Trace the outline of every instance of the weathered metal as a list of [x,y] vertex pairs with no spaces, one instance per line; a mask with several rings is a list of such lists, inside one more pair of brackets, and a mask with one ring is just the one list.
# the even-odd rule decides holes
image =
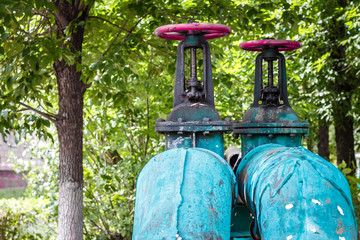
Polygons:
[[231,235],[230,239],[233,240],[251,240],[249,229],[249,224],[246,224],[251,222],[253,218],[250,216],[248,208],[242,204],[236,204],[231,217]]
[[301,47],[300,43],[296,41],[284,40],[280,40],[268,38],[269,39],[257,40],[253,40],[241,43],[240,46],[243,49],[249,51],[261,51],[265,48],[271,47],[275,46],[280,51],[288,51],[295,50]]
[[[160,27],[154,32],[160,37],[170,39],[177,39],[182,40],[178,47],[177,54],[173,109],[166,120],[162,119],[158,119],[155,126],[157,133],[165,134],[166,140],[166,149],[182,147],[196,147],[208,149],[213,151],[221,156],[224,154],[223,133],[232,131],[232,124],[230,119],[222,120],[215,108],[214,101],[214,94],[210,50],[209,43],[205,40],[228,35],[232,30],[228,27],[223,25],[193,22],[193,23],[170,25]],[[203,71],[202,82],[199,81],[197,75],[197,59],[196,52],[197,48],[202,50],[203,64]],[[186,79],[185,58],[185,51],[190,51],[190,58],[189,79]]]
[[[231,208],[235,203],[237,192],[237,183],[234,172],[223,158],[224,150],[223,133],[232,131],[232,123],[230,119],[222,121],[214,106],[214,95],[209,44],[206,39],[229,35],[231,29],[225,26],[212,24],[190,23],[189,24],[169,25],[158,28],[155,32],[159,37],[170,39],[183,39],[179,45],[177,58],[173,108],[166,121],[160,118],[156,123],[156,132],[165,134],[166,142],[166,151],[152,158],[142,170],[137,181],[133,239],[139,240],[144,239],[230,239]],[[202,82],[198,81],[196,49],[201,49],[203,54],[203,71]],[[189,78],[185,80],[185,53],[188,49],[190,53],[190,61]]]
[[223,158],[211,151],[205,149],[195,148],[173,148],[157,155],[148,162],[141,172],[138,178],[137,184],[133,237],[134,240],[165,239],[207,239],[230,239],[230,228],[231,210],[237,192],[236,179],[232,170]]
[[241,149],[235,146],[231,146],[227,148],[224,155],[225,159],[232,168],[235,173],[236,171],[236,169],[240,161],[241,157]]
[[349,187],[346,179],[336,167],[324,159],[302,147],[287,147],[276,144],[267,144],[258,147],[249,152],[242,160],[238,168],[237,173],[239,184],[239,191],[241,199],[251,210],[255,218],[255,224],[254,229],[258,228],[261,239],[348,239],[355,240],[357,236],[357,226]]
[[[346,179],[338,169],[326,160],[300,146],[302,137],[308,135],[309,122],[302,122],[288,103],[285,58],[279,51],[285,51],[294,50],[300,47],[300,42],[268,39],[265,40],[244,42],[240,47],[250,51],[261,51],[256,60],[254,98],[254,102],[243,118],[241,123],[234,123],[234,135],[241,135],[242,145],[242,158],[237,170],[237,176],[239,183],[239,192],[241,200],[252,212],[254,219],[250,227],[250,233],[253,239],[347,239],[356,240],[357,228],[355,215],[351,200],[351,193]],[[263,82],[263,61],[268,62],[267,77],[267,86]],[[278,61],[277,85],[274,82],[273,61]],[[245,221],[246,217],[241,219],[233,218],[232,223]]]
[[162,38],[174,40],[183,40],[185,36],[184,32],[187,33],[190,31],[201,33],[206,39],[211,39],[228,36],[231,32],[231,30],[228,26],[219,24],[208,23],[188,22],[190,23],[180,24],[165,25],[160,27],[155,30],[155,35]]
[[[255,51],[263,51],[256,57],[255,76],[254,100],[251,108],[246,113],[240,123],[234,123],[234,134],[237,138],[241,134],[242,144],[242,152],[243,156],[256,147],[268,143],[278,143],[289,147],[300,146],[302,137],[308,135],[309,123],[301,121],[296,113],[291,107],[288,100],[285,57],[278,51],[287,51],[296,49],[300,47],[300,43],[293,41],[266,39],[264,40],[259,40],[242,43],[240,47],[246,50]],[[267,85],[264,84],[263,77],[263,62],[268,62],[267,79]],[[278,61],[277,85],[274,81],[274,61]]]

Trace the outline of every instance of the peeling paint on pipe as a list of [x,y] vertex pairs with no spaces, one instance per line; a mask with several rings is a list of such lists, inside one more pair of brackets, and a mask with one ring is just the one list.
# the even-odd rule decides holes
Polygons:
[[356,240],[357,232],[356,220],[351,198],[351,193],[346,178],[338,169],[326,160],[302,147],[287,147],[276,144],[267,144],[258,147],[249,152],[240,163],[237,172],[239,184],[239,192],[242,199],[254,214],[256,225],[262,239],[339,239]]
[[237,194],[237,188],[235,175],[230,167],[224,159],[215,153],[206,149],[196,148],[174,148],[159,154],[150,160],[141,172],[138,178],[137,183],[133,236],[132,240],[167,239],[177,240],[184,239],[221,239],[226,240],[230,239],[231,208]]

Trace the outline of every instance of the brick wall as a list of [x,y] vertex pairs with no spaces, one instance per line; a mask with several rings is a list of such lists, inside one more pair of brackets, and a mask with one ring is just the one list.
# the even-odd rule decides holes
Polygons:
[[14,172],[14,165],[9,160],[12,158],[21,158],[30,160],[30,157],[23,153],[28,146],[28,143],[24,143],[19,145],[15,144],[14,137],[10,135],[5,143],[0,135],[0,189],[5,188],[13,188],[24,187],[26,186],[26,182],[24,179],[22,174],[18,174]]
[[16,173],[12,170],[0,170],[0,189],[7,188],[15,188],[24,187],[26,186],[26,182],[22,175],[23,174],[18,174]]

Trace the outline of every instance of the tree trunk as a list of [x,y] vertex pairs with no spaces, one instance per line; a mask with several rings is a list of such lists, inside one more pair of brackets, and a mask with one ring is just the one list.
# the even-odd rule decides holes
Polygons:
[[330,153],[329,148],[329,126],[328,122],[320,117],[319,119],[318,136],[318,155],[329,161],[330,158],[329,157]]
[[57,62],[55,65],[58,81],[59,97],[59,114],[63,117],[62,121],[58,123],[57,127],[59,140],[59,154],[60,158],[59,175],[59,203],[58,240],[78,240],[83,239],[83,195],[82,191],[83,187],[83,169],[82,165],[83,153],[83,134],[82,130],[83,124],[83,102],[84,84],[79,80],[78,75],[74,66],[65,66],[64,62]]
[[354,136],[353,125],[354,123],[352,117],[350,117],[346,114],[350,111],[350,99],[346,99],[348,100],[341,103],[336,103],[336,106],[334,106],[334,115],[335,131],[335,135],[337,154],[337,163],[339,164],[344,160],[348,167],[352,169],[352,175],[355,175],[356,169],[356,164],[354,148]]
[[[54,69],[57,80],[59,100],[59,111],[58,115],[60,119],[56,125],[57,127],[59,142],[59,156],[60,160],[59,169],[59,204],[58,211],[59,215],[58,224],[58,240],[79,240],[83,239],[83,169],[82,163],[83,155],[83,96],[87,86],[80,80],[81,72],[76,71],[76,65],[81,63],[81,57],[75,57],[75,64],[69,65],[63,60],[59,60],[54,63]],[[61,47],[65,48],[69,48],[74,55],[82,51],[82,47],[84,32],[84,25],[79,26],[77,23],[86,20],[89,10],[87,6],[80,5],[80,1],[75,0],[72,2],[59,0],[54,3],[58,9],[55,13],[55,18],[58,29],[57,36],[59,40],[65,37],[64,29],[69,27],[70,43],[62,43]]]
[[[346,70],[348,67],[346,61],[346,45],[340,44],[342,40],[346,39],[346,26],[344,20],[339,20],[342,14],[341,10],[336,12],[334,8],[345,9],[348,3],[347,0],[337,0],[337,6],[333,6],[334,9],[329,9],[337,13],[332,15],[329,28],[329,38],[332,50],[330,56],[332,60],[332,68],[337,74],[333,87],[335,99],[332,104],[335,129],[335,136],[337,152],[337,163],[339,164],[344,160],[348,167],[352,169],[352,175],[355,175],[356,170],[354,148],[354,135],[353,128],[354,120],[349,114],[351,110],[351,99],[354,86],[353,82],[355,78]],[[342,97],[340,101],[336,99]]]

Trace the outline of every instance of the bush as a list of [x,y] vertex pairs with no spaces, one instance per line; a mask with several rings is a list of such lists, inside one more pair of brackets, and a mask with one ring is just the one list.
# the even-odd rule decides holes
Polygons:
[[56,221],[50,217],[50,210],[47,206],[49,201],[45,199],[23,198],[18,199],[0,199],[0,240],[31,240],[56,239]]

